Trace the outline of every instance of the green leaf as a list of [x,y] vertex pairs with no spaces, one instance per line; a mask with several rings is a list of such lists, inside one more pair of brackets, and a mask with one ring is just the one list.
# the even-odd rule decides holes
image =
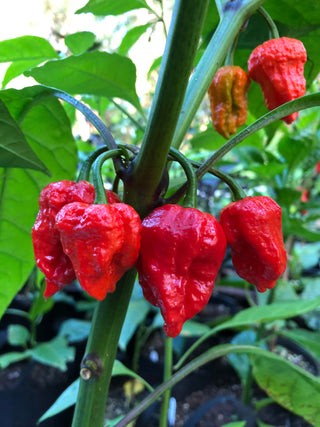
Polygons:
[[253,375],[258,384],[263,390],[279,404],[296,414],[301,416],[310,423],[315,426],[320,424],[320,409],[319,405],[320,385],[320,379],[312,375],[295,365],[271,353],[267,353],[264,355],[258,353],[255,355],[250,355],[249,357],[253,367]]
[[47,60],[59,57],[57,53],[47,40],[36,36],[23,36],[0,42],[0,62],[12,62],[12,63],[7,70],[3,82],[3,87],[14,78],[20,75],[25,71]]
[[0,167],[13,168],[27,168],[41,171],[49,174],[48,170],[41,160],[37,156],[31,148],[19,126],[10,114],[5,104],[0,99]]
[[181,333],[181,336],[185,337],[200,336],[207,332],[207,331],[211,329],[206,325],[192,320],[189,320],[184,323]]
[[[38,210],[38,201],[40,190],[51,181],[57,181],[63,179],[74,179],[77,163],[76,148],[70,127],[69,121],[60,102],[54,98],[50,98],[37,105],[28,112],[21,124],[21,128],[31,147],[49,169],[52,175],[50,179],[45,175],[36,171],[17,169],[0,169],[0,290],[0,317],[15,295],[24,284],[35,264],[31,236],[31,232]],[[23,109],[40,90],[32,87],[19,91],[11,89],[0,92],[0,99],[5,102],[12,116],[17,119]]]
[[221,427],[245,427],[246,423],[246,421],[236,421],[238,422],[232,422],[224,425]]
[[137,26],[129,30],[125,35],[119,47],[118,52],[121,55],[126,55],[131,48],[146,31],[150,26],[149,22],[148,24]]
[[48,342],[42,343],[33,348],[28,351],[31,357],[41,363],[55,367],[65,372],[67,368],[67,362],[73,361],[75,356],[75,347],[69,347],[66,339],[62,337],[57,337],[52,340]]
[[79,378],[73,382],[58,398],[52,405],[41,417],[38,421],[39,424],[46,419],[51,417],[61,412],[75,404],[77,397],[78,392],[79,388],[80,380]]
[[280,330],[279,335],[286,337],[300,344],[317,359],[320,360],[320,332],[313,331],[309,331],[304,329],[294,329],[292,330]]
[[8,328],[8,341],[10,345],[15,346],[26,346],[27,343],[30,337],[30,335],[29,330],[25,327],[21,325],[17,324],[10,324]]
[[283,223],[283,228],[288,236],[289,235],[299,236],[309,241],[310,242],[316,242],[320,240],[320,233],[318,232],[307,229],[300,219],[298,218],[293,218],[289,217],[283,211],[283,215],[282,219]]
[[69,319],[64,321],[61,326],[59,332],[59,336],[66,337],[69,343],[79,342],[84,340],[88,337],[90,330],[91,322],[85,320],[75,319]]
[[145,8],[150,9],[146,2],[143,0],[120,0],[116,1],[110,0],[89,0],[85,6],[75,12],[78,14],[81,13],[91,13],[98,16],[119,15],[132,10],[140,8]]
[[147,315],[151,308],[150,304],[143,298],[130,302],[128,310],[121,333],[119,341],[119,346],[121,350],[125,351],[128,344],[130,340],[134,334],[137,328]]
[[162,56],[159,57],[155,59],[150,67],[149,71],[148,69],[148,75],[147,73],[148,78],[149,78],[152,72],[153,71],[158,69],[158,67],[159,69],[161,64],[162,58]]
[[94,33],[87,31],[81,31],[83,32],[79,32],[72,34],[66,35],[65,38],[65,43],[66,45],[74,55],[82,54],[83,53],[93,46],[96,37]]
[[300,300],[291,302],[275,303],[268,305],[251,307],[238,313],[231,319],[214,328],[215,331],[222,330],[228,328],[232,328],[264,322],[268,322],[280,319],[284,319],[300,315],[316,309],[320,306],[320,296],[311,301]]
[[3,369],[7,368],[10,364],[15,363],[30,357],[30,355],[28,351],[24,351],[26,352],[13,352],[7,353],[3,355],[0,355],[0,368]]
[[57,88],[72,94],[87,94],[110,97],[118,97],[126,100],[136,107],[137,109],[142,110],[140,103],[135,90],[136,74],[136,67],[130,59],[116,54],[94,51],[96,52],[87,52],[77,56],[72,56],[62,60],[56,61],[49,61],[41,67],[35,68],[25,73],[27,76],[31,76],[40,83]]
[[[230,363],[238,374],[240,379],[243,385],[247,381],[250,370],[250,362],[248,356],[245,354],[234,354],[232,353],[227,356]],[[237,345],[241,344],[256,345],[257,335],[254,331],[248,330],[249,331],[244,331],[236,335],[231,341],[231,343]]]
[[[41,422],[48,418],[53,416],[59,413],[75,404],[76,402],[78,392],[80,383],[80,379],[77,379],[63,392],[53,404],[41,417],[38,422]],[[134,372],[127,368],[119,361],[115,359],[112,372],[112,376],[128,375],[129,376],[137,379],[143,383],[151,392],[154,389],[142,378]]]
[[225,139],[220,135],[212,128],[210,128],[205,131],[197,134],[191,138],[190,143],[195,150],[205,149],[210,151],[214,151],[221,147],[225,142]]

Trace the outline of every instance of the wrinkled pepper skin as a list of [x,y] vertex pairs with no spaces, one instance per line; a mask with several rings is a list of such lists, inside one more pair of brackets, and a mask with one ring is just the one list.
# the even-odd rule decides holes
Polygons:
[[250,84],[250,80],[248,75],[240,66],[222,66],[217,72],[208,90],[213,126],[217,132],[227,139],[233,134],[237,132],[238,127],[244,125],[247,119],[248,109],[247,94]]
[[165,321],[164,326],[164,332],[171,337],[176,337],[180,332],[185,321],[189,319],[202,310],[210,298],[214,285],[215,278],[223,260],[226,248],[226,239],[222,228],[217,220],[211,215],[200,211],[194,208],[185,208],[178,205],[165,205],[156,209],[144,219],[142,223],[140,255],[136,266],[139,274],[139,282],[142,287],[145,298],[153,305],[159,307]]
[[[78,202],[93,203],[95,196],[94,186],[86,181],[81,181],[77,183],[66,180],[50,183],[41,191],[39,199],[39,211],[34,225],[32,229],[32,239],[36,263],[39,269],[44,273],[46,280],[46,287],[44,295],[47,298],[53,295],[76,278],[72,264],[69,258],[63,251],[58,230],[55,227],[55,219],[57,214],[64,205],[74,202]],[[119,203],[121,199],[114,193],[108,190],[106,192],[109,203]]]
[[[271,110],[287,102],[295,99],[304,95],[305,93],[306,82],[304,76],[304,65],[307,59],[307,54],[304,46],[302,42],[291,38],[283,37],[278,39],[271,39],[256,47],[251,54],[248,61],[249,76],[261,86],[267,108]],[[298,111],[288,116],[281,118],[288,124],[292,123],[298,116]]]
[[281,222],[282,211],[279,205],[275,201],[268,197],[262,196],[246,197],[239,201],[233,202],[222,209],[220,215],[220,222],[226,235],[227,241],[231,249],[232,259],[233,264],[236,271],[239,276],[255,286],[259,292],[263,292],[274,287],[277,280],[285,270],[287,261],[286,251],[284,246]]
[[83,290],[98,300],[103,300],[108,292],[114,292],[116,283],[126,271],[134,266],[139,255],[141,223],[139,216],[132,207],[124,203],[104,204],[89,204],[78,202],[65,205],[56,216],[56,227],[60,234],[60,238],[64,252],[71,260],[75,274]]

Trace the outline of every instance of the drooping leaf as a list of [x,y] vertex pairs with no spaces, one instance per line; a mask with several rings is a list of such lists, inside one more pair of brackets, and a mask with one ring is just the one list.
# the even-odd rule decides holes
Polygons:
[[320,384],[320,379],[299,367],[276,355],[270,352],[266,352],[265,356],[259,353],[255,355],[251,354],[249,357],[253,367],[253,374],[256,381],[262,389],[279,404],[296,414],[301,416],[310,423],[315,426],[320,424],[320,408],[319,404]]
[[20,361],[26,359],[30,357],[29,353],[26,351],[24,352],[11,352],[0,355],[0,368],[3,369],[7,368],[9,365]]
[[288,338],[296,342],[301,345],[308,351],[317,359],[320,360],[320,332],[316,331],[310,331],[303,329],[295,329],[291,330],[281,330],[279,333],[280,335]]
[[[34,258],[31,237],[31,231],[38,209],[38,201],[40,190],[51,181],[57,181],[61,179],[74,179],[77,164],[76,147],[71,131],[69,121],[59,101],[53,98],[43,101],[28,112],[21,124],[21,128],[29,144],[36,154],[48,168],[52,174],[51,178],[37,171],[17,169],[0,169],[0,210],[1,214],[0,221],[0,317],[15,295],[24,284],[34,266]],[[22,110],[38,91],[33,88],[27,88],[20,91],[14,90],[8,90],[0,92],[0,99],[5,102],[12,116],[17,120]]]
[[[80,383],[80,379],[77,379],[64,391],[47,411],[43,414],[39,420],[40,422],[59,413],[68,408],[76,403],[76,401]],[[153,390],[151,386],[138,375],[129,369],[124,366],[119,360],[115,360],[112,372],[112,376],[123,375],[127,375],[134,378],[138,379],[140,381],[151,391]]]
[[83,53],[93,46],[96,37],[94,33],[87,31],[81,31],[83,32],[79,32],[72,34],[66,35],[65,38],[65,43],[66,45],[74,55],[82,54]]
[[122,329],[119,341],[119,346],[124,352],[130,340],[134,334],[137,328],[145,318],[151,308],[150,304],[143,298],[137,300],[131,301],[128,310],[125,320],[124,325]]
[[26,168],[41,171],[49,174],[49,171],[31,148],[19,126],[10,114],[5,104],[0,99],[0,167],[11,168]]
[[22,74],[25,70],[38,65],[47,60],[59,57],[57,53],[52,46],[47,40],[40,37],[28,35],[6,40],[0,42],[0,62],[12,62],[12,63],[7,70],[2,83],[3,87],[4,87],[14,78]]
[[126,55],[131,48],[139,39],[146,31],[150,26],[149,22],[148,24],[142,25],[137,26],[128,31],[123,38],[119,47],[118,52],[121,55]]
[[79,319],[68,319],[63,322],[60,328],[59,332],[59,336],[66,337],[69,343],[79,342],[84,340],[88,337],[90,330],[91,322],[85,320]]
[[25,346],[27,343],[30,337],[30,335],[29,331],[25,326],[17,324],[10,324],[8,328],[8,341],[10,345],[15,346]]
[[33,348],[29,350],[31,357],[41,363],[55,367],[65,372],[67,368],[67,363],[73,361],[75,356],[75,347],[69,347],[66,339],[62,337],[57,337],[50,341],[42,343]]
[[120,0],[116,1],[110,0],[89,0],[85,6],[75,12],[78,13],[91,13],[98,16],[119,15],[132,10],[140,8],[145,8],[149,9],[149,7],[144,0]]
[[87,94],[110,97],[110,98],[117,97],[128,101],[137,108],[141,109],[140,103],[135,90],[136,74],[136,67],[130,59],[117,54],[111,54],[104,52],[87,52],[77,56],[72,56],[62,60],[56,61],[49,61],[41,67],[37,67],[25,73],[27,76],[31,76],[40,83],[46,85],[57,88],[72,94]]

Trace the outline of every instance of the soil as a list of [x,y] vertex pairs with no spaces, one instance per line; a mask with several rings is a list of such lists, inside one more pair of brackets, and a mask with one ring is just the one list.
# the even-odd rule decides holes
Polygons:
[[[257,422],[253,407],[244,405],[241,400],[242,388],[237,375],[226,358],[220,358],[200,368],[188,376],[173,388],[170,410],[172,421],[169,427],[220,427],[228,423],[240,420],[246,420],[246,427],[256,427]],[[23,361],[10,366],[0,372],[0,427],[36,427],[39,418],[78,375],[79,365],[85,349],[85,341],[77,345],[76,358],[75,362],[69,364],[66,373],[33,361]],[[139,362],[139,374],[155,387],[162,382],[163,358],[163,337],[161,331],[155,331],[149,338],[142,350]],[[128,377],[116,377],[112,379],[106,412],[110,420],[130,411],[131,407],[145,396],[144,392],[136,396],[136,402],[129,402],[124,392],[124,383],[128,381]],[[276,404],[270,404],[259,412],[259,420],[273,427],[307,427],[311,425],[304,420]],[[216,295],[214,304],[209,304],[202,314],[204,320],[232,315],[241,308],[241,298],[237,297],[237,303],[231,296],[221,295],[219,299]],[[155,403],[138,418],[135,427],[158,427],[159,411],[159,403]],[[52,338],[58,329],[59,323],[70,315],[70,309],[58,307],[49,314],[51,328],[43,329],[46,335],[50,330],[50,336],[45,339]],[[316,375],[312,364],[298,351],[277,346],[278,352]],[[71,427],[73,408],[43,422],[39,427]],[[206,341],[193,356],[199,354],[215,345],[230,341],[233,333],[227,331]],[[126,354],[119,353],[118,358],[131,368],[133,341]],[[268,396],[254,383],[253,388],[253,399],[260,400]],[[0,348],[2,353],[9,351],[3,339]],[[6,319],[3,320],[1,333],[6,328]],[[151,353],[158,355],[158,361],[150,357]],[[184,343],[187,348],[193,340],[189,339]],[[72,317],[76,317],[76,313],[72,313]]]

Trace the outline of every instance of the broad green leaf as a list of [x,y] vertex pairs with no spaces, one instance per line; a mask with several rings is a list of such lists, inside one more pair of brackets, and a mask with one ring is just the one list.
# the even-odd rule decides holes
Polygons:
[[320,306],[320,296],[311,301],[302,300],[290,302],[276,303],[264,306],[257,306],[246,309],[238,313],[231,319],[214,328],[214,331],[222,330],[228,328],[234,328],[242,326],[256,324],[262,322],[268,322],[280,319],[284,319],[303,314],[313,310]]
[[[0,290],[0,317],[15,295],[24,284],[35,264],[31,238],[31,232],[38,210],[38,201],[40,190],[51,181],[57,181],[63,179],[74,179],[75,175],[77,162],[76,149],[69,122],[63,108],[57,99],[51,98],[43,101],[29,111],[21,124],[21,128],[31,147],[48,168],[53,176],[49,178],[40,172],[20,169],[0,169]],[[17,119],[24,106],[32,100],[38,89],[27,88],[20,91],[12,90],[0,91],[0,97],[6,104],[12,116]]]
[[0,355],[0,368],[3,369],[7,368],[10,364],[15,363],[28,358],[30,357],[28,351],[24,351],[26,352],[11,352]]
[[251,354],[249,357],[252,364],[254,377],[260,387],[279,404],[296,414],[301,416],[310,423],[315,426],[320,425],[320,408],[319,404],[320,386],[320,381],[319,377],[313,376],[306,371],[282,358],[270,352],[265,352],[264,356],[260,352],[255,355]]
[[79,388],[80,381],[81,380],[77,379],[66,389],[64,391],[52,405],[41,417],[38,421],[40,423],[46,419],[51,417],[61,412],[75,404]]
[[145,8],[149,9],[149,7],[144,0],[120,0],[116,1],[110,0],[89,0],[85,6],[75,12],[78,13],[91,13],[98,16],[119,15],[129,11],[140,8]]
[[[227,356],[230,363],[238,374],[240,379],[243,385],[247,381],[250,370],[250,362],[248,356],[245,354],[232,354],[232,353]],[[236,335],[231,341],[231,343],[237,345],[246,344],[251,345],[255,345],[257,338],[257,333],[251,330],[247,330],[249,331],[244,331]]]
[[[76,401],[80,383],[80,379],[77,379],[64,391],[47,411],[43,414],[39,420],[40,422],[59,413],[68,408],[76,403]],[[151,391],[153,390],[151,386],[144,380],[138,375],[129,369],[124,366],[119,360],[115,360],[112,372],[112,376],[128,375],[129,376],[137,379],[140,381]]]
[[65,43],[66,45],[74,55],[82,54],[83,53],[93,46],[96,37],[94,33],[87,31],[81,31],[83,32],[79,32],[65,36]]
[[130,340],[133,336],[137,328],[146,317],[151,308],[150,304],[143,298],[136,300],[130,302],[128,310],[121,333],[119,341],[119,346],[121,350],[125,351],[128,344]]
[[205,131],[200,133],[198,133],[189,141],[192,146],[194,150],[206,149],[207,150],[214,151],[221,147],[225,142],[225,139],[220,135],[212,128],[210,128]]
[[8,328],[8,341],[10,345],[15,346],[26,346],[27,343],[30,337],[30,334],[28,329],[22,325],[16,324],[10,324]]
[[282,219],[283,227],[283,228],[288,236],[289,235],[299,236],[309,241],[310,242],[315,242],[320,241],[320,233],[312,230],[307,229],[305,225],[302,223],[301,219],[297,218],[288,217],[288,214],[287,216],[284,210],[283,213]]
[[59,57],[57,53],[47,40],[36,36],[21,36],[13,39],[5,40],[0,42],[0,62],[12,62],[12,63],[7,70],[2,84],[4,88],[8,82],[30,68],[38,65],[47,60]]
[[77,56],[72,56],[62,60],[56,61],[49,61],[42,66],[26,72],[25,74],[32,77],[40,83],[46,85],[57,88],[72,94],[87,94],[110,97],[110,98],[117,97],[128,101],[137,108],[141,110],[140,103],[135,90],[136,74],[136,67],[130,59],[116,54],[94,51],[96,52],[87,52]]
[[245,427],[246,423],[246,421],[236,421],[238,422],[232,422],[224,425],[221,427]]
[[119,55],[126,55],[131,48],[146,31],[150,26],[149,22],[148,24],[137,26],[131,29],[127,32],[123,38],[118,50]]
[[50,341],[42,343],[33,348],[28,351],[31,357],[41,363],[55,367],[65,372],[67,368],[67,362],[73,361],[75,356],[75,347],[69,347],[66,339],[62,337],[57,337]]
[[280,330],[279,333],[280,335],[288,338],[300,344],[317,359],[320,360],[320,332],[316,331],[311,331],[303,329],[295,329],[291,330]]
[[210,328],[206,325],[192,320],[189,320],[184,323],[181,333],[181,336],[185,337],[200,336],[207,332]]
[[59,336],[66,337],[69,343],[79,342],[84,340],[88,337],[90,330],[91,322],[85,320],[77,319],[69,319],[64,321],[61,326],[59,332]]
[[0,167],[13,168],[25,168],[32,169],[44,172],[48,174],[49,173],[46,167],[43,163],[37,156],[28,143],[23,133],[17,123],[12,117],[5,104],[0,99]]

